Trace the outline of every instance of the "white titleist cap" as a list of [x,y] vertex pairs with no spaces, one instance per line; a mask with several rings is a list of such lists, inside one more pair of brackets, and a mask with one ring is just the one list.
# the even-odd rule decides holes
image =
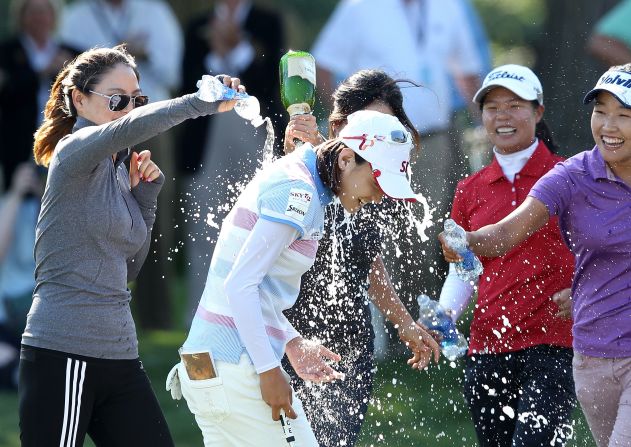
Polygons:
[[603,75],[601,77],[594,88],[584,97],[584,104],[590,103],[597,95],[601,91],[606,91],[610,93],[627,108],[631,108],[631,73],[618,70],[609,70]]
[[541,106],[543,103],[543,91],[541,83],[537,76],[528,68],[524,66],[513,64],[508,64],[493,69],[485,78],[481,88],[474,95],[473,102],[480,104],[485,95],[491,90],[496,87],[503,87],[511,91],[521,98],[530,101],[536,100]]
[[349,115],[347,119],[347,125],[340,131],[339,136],[343,143],[364,159],[370,163],[377,182],[384,194],[395,199],[416,200],[416,196],[410,185],[411,174],[409,164],[411,151],[413,144],[411,135],[396,117],[375,111],[362,110]]

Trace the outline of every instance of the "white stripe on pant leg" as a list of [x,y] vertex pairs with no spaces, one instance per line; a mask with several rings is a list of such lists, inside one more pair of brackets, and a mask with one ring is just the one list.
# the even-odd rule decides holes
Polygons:
[[78,399],[77,397],[78,402],[76,408],[76,415],[74,427],[72,431],[72,437],[71,435],[72,442],[70,447],[75,447],[77,431],[80,417],[81,405],[82,393],[85,375],[86,363],[85,361],[81,361],[80,366],[81,369],[80,374],[80,378],[78,394]]
[[68,419],[69,399],[69,394],[70,394],[69,390],[70,376],[72,360],[68,357],[67,362],[66,374],[65,387],[65,395],[64,412],[64,416],[62,426],[62,432],[59,446],[64,447],[64,442],[65,438]]
[[70,406],[70,420],[68,426],[68,437],[67,441],[64,445],[64,447],[69,447],[71,444],[72,429],[74,425],[75,418],[76,412],[76,400],[77,382],[78,360],[73,360],[73,366],[71,394],[70,395],[71,399]]

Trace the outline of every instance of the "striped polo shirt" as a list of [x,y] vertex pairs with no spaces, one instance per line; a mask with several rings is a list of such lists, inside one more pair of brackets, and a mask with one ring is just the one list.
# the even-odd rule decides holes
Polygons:
[[293,306],[299,293],[301,276],[311,267],[315,259],[319,240],[322,236],[324,223],[324,207],[332,201],[332,191],[322,183],[316,168],[316,155],[311,145],[305,143],[299,150],[278,160],[258,173],[245,189],[223,223],[213,255],[204,290],[188,336],[183,348],[186,352],[210,350],[216,360],[238,363],[242,353],[247,352],[236,328],[229,303],[224,290],[224,283],[254,225],[261,218],[290,225],[298,231],[300,237],[282,252],[259,286],[260,302],[264,322],[270,343],[279,361],[283,358],[286,342],[299,335],[287,320],[282,311]]

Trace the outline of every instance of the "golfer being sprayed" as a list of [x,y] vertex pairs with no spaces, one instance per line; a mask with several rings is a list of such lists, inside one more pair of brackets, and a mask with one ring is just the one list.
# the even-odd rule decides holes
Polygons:
[[[365,203],[380,202],[384,194],[399,199],[415,198],[403,165],[407,167],[413,142],[405,127],[395,117],[374,111],[359,111],[349,116],[347,125],[336,138],[314,147],[308,144],[262,170],[245,189],[223,224],[211,263],[205,288],[188,337],[180,353],[182,361],[170,372],[166,386],[176,398],[183,395],[203,434],[205,446],[276,446],[281,445],[318,446],[299,399],[295,397],[286,373],[281,369],[281,358],[286,353],[294,369],[303,379],[318,382],[335,380],[342,377],[329,363],[339,361],[340,357],[320,344],[304,340],[281,312],[293,305],[298,295],[301,277],[313,263],[324,224],[324,209],[336,195],[347,212],[354,213]],[[425,346],[414,355],[417,363],[429,347]],[[287,418],[291,418],[291,435],[287,430]]]

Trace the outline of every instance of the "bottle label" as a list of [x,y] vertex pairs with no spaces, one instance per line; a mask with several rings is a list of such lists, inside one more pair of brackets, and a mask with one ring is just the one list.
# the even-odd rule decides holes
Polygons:
[[306,103],[300,103],[296,104],[292,104],[287,107],[287,110],[290,116],[292,116],[302,114],[307,114],[311,113],[311,109],[310,106]]
[[293,58],[288,58],[287,63],[287,73],[288,77],[298,76],[308,81],[315,86],[316,82],[316,78],[315,67],[312,59],[305,57],[295,57]]

